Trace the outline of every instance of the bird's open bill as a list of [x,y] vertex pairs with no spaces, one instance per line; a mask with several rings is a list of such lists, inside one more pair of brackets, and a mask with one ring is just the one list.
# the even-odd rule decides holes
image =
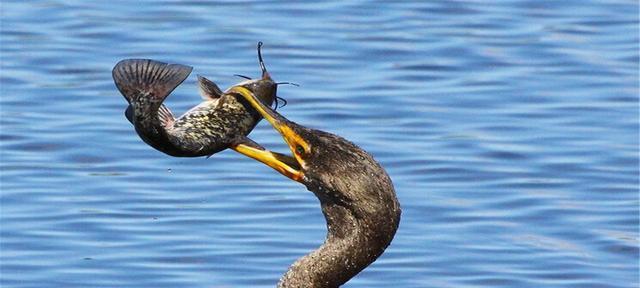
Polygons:
[[232,149],[242,154],[259,161],[265,164],[291,179],[300,182],[303,177],[302,168],[304,164],[302,156],[309,151],[309,144],[291,128],[293,123],[288,120],[258,100],[250,90],[240,86],[236,86],[229,90],[229,92],[234,92],[240,95],[249,102],[251,106],[263,116],[282,136],[292,151],[293,157],[275,152],[269,151],[259,146],[249,142],[236,144],[231,146]]

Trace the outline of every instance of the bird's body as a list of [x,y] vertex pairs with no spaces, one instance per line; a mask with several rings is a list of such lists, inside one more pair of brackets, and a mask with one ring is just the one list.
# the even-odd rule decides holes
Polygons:
[[327,225],[327,236],[323,246],[296,261],[280,280],[278,287],[339,287],[357,274],[377,259],[391,242],[399,226],[401,211],[391,179],[382,167],[370,154],[351,142],[339,136],[305,127],[290,121],[262,103],[248,90],[236,89],[264,118],[268,120],[283,137],[292,151],[293,157],[266,150],[259,145],[243,144],[232,146],[235,151],[262,162],[288,177],[305,185],[319,200]]

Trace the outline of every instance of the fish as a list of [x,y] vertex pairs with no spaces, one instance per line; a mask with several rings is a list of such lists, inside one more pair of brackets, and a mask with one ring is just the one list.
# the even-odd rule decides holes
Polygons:
[[170,110],[163,103],[170,93],[188,77],[193,68],[189,66],[178,64],[170,64],[149,59],[126,59],[117,63],[111,72],[116,86],[129,104],[125,111],[125,116],[134,127],[136,132],[143,141],[157,150],[174,157],[208,157],[229,147],[241,143],[254,144],[246,137],[263,117],[253,109],[247,101],[233,91],[239,87],[246,88],[266,105],[271,106],[277,98],[276,94],[278,84],[271,77],[264,64],[261,51],[262,42],[258,42],[258,58],[262,74],[258,80],[239,75],[247,79],[223,91],[212,81],[198,74],[198,86],[203,102],[190,109],[180,117],[175,118]]

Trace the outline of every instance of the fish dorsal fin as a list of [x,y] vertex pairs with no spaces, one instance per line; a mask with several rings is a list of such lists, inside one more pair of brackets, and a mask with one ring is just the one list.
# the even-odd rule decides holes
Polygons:
[[200,93],[202,98],[205,100],[212,100],[220,98],[220,97],[223,93],[221,90],[215,83],[200,75],[198,75],[198,80]]
[[173,126],[175,119],[172,113],[169,109],[169,108],[164,105],[161,105],[158,110],[158,118],[162,126],[163,126],[168,128]]
[[153,102],[161,102],[180,84],[185,80],[192,71],[192,67],[178,64],[169,64],[147,59],[126,59],[117,63],[112,72],[112,76],[117,87],[130,104],[135,101],[140,97],[147,97]]

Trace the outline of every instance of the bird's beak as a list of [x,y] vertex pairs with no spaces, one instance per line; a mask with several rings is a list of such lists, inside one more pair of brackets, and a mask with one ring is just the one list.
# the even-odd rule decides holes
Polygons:
[[241,86],[234,86],[227,92],[239,94],[257,111],[281,134],[293,153],[294,157],[267,150],[254,143],[241,143],[232,145],[230,148],[244,155],[259,161],[276,170],[287,177],[300,183],[304,176],[302,169],[304,161],[296,152],[296,148],[299,146],[309,152],[309,146],[307,142],[290,127],[294,124],[272,109],[264,104],[249,90]]

